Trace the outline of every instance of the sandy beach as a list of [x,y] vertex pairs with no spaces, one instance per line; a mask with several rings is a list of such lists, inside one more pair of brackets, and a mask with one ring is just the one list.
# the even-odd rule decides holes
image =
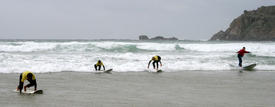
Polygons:
[[275,105],[274,99],[275,97],[275,73],[271,71],[244,72],[234,71],[184,71],[180,72],[165,72],[161,73],[139,72],[114,72],[111,74],[103,74],[71,72],[47,73],[40,73],[36,74],[38,85],[38,89],[43,89],[45,94],[39,95],[21,95],[13,91],[18,84],[18,78],[19,74],[12,73],[8,74],[4,73],[0,74],[1,85],[0,92],[0,103],[2,107],[13,106],[33,107],[38,106],[81,106],[104,107],[168,107],[181,107],[185,106],[192,107],[199,107],[203,106],[216,107],[269,107]]

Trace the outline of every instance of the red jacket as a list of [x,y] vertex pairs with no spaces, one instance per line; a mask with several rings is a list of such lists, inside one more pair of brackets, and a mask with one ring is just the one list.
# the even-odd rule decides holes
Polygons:
[[244,56],[245,53],[251,53],[247,51],[246,51],[243,49],[239,50],[238,52],[236,52],[242,56]]

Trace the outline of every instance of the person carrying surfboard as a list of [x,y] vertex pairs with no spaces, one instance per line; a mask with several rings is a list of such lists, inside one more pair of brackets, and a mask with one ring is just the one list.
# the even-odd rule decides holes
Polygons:
[[100,60],[98,60],[96,64],[95,63],[94,67],[96,71],[100,71],[101,69],[101,67],[102,65],[105,72],[105,67],[102,61]]
[[[162,66],[162,63],[161,63],[161,57],[156,55],[156,56],[152,57],[152,59],[149,61],[149,63],[148,63],[148,67],[147,67],[149,69],[150,63],[151,63],[151,61],[153,61],[152,65],[153,65],[153,67],[154,69],[158,70],[158,63],[160,63],[160,66]],[[155,64],[157,65],[155,66]],[[156,67],[157,66],[157,67]]]
[[244,47],[236,53],[238,53],[238,55],[237,55],[239,62],[239,66],[242,67],[242,57],[243,57],[245,53],[250,53],[250,52],[245,50],[245,47]]
[[19,84],[17,88],[17,92],[19,90],[21,94],[23,87],[24,81],[27,80],[30,82],[28,85],[24,86],[24,90],[25,92],[27,87],[28,88],[32,86],[34,86],[34,91],[38,90],[37,89],[37,85],[35,76],[32,72],[28,71],[24,71],[24,72],[20,74],[19,80]]

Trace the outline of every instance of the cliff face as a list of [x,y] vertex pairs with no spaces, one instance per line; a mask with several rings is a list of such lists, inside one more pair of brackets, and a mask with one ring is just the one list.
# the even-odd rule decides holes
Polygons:
[[225,31],[219,31],[218,33],[214,34],[212,38],[209,40],[227,40],[246,41],[275,41],[275,6],[273,6],[263,7],[265,6],[261,7],[256,10],[251,11],[247,11],[245,10],[243,14],[237,18],[232,21],[234,22],[231,23],[229,28]]

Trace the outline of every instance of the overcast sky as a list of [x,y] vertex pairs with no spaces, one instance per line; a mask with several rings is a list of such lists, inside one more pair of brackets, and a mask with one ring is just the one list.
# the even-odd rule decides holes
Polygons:
[[275,0],[0,0],[0,39],[137,39],[139,35],[144,34],[150,36],[174,36],[182,39],[205,40],[209,39],[212,35],[220,30],[224,30],[228,27],[232,20],[242,14],[244,10],[251,10],[256,9],[261,6],[266,6],[275,5]]

